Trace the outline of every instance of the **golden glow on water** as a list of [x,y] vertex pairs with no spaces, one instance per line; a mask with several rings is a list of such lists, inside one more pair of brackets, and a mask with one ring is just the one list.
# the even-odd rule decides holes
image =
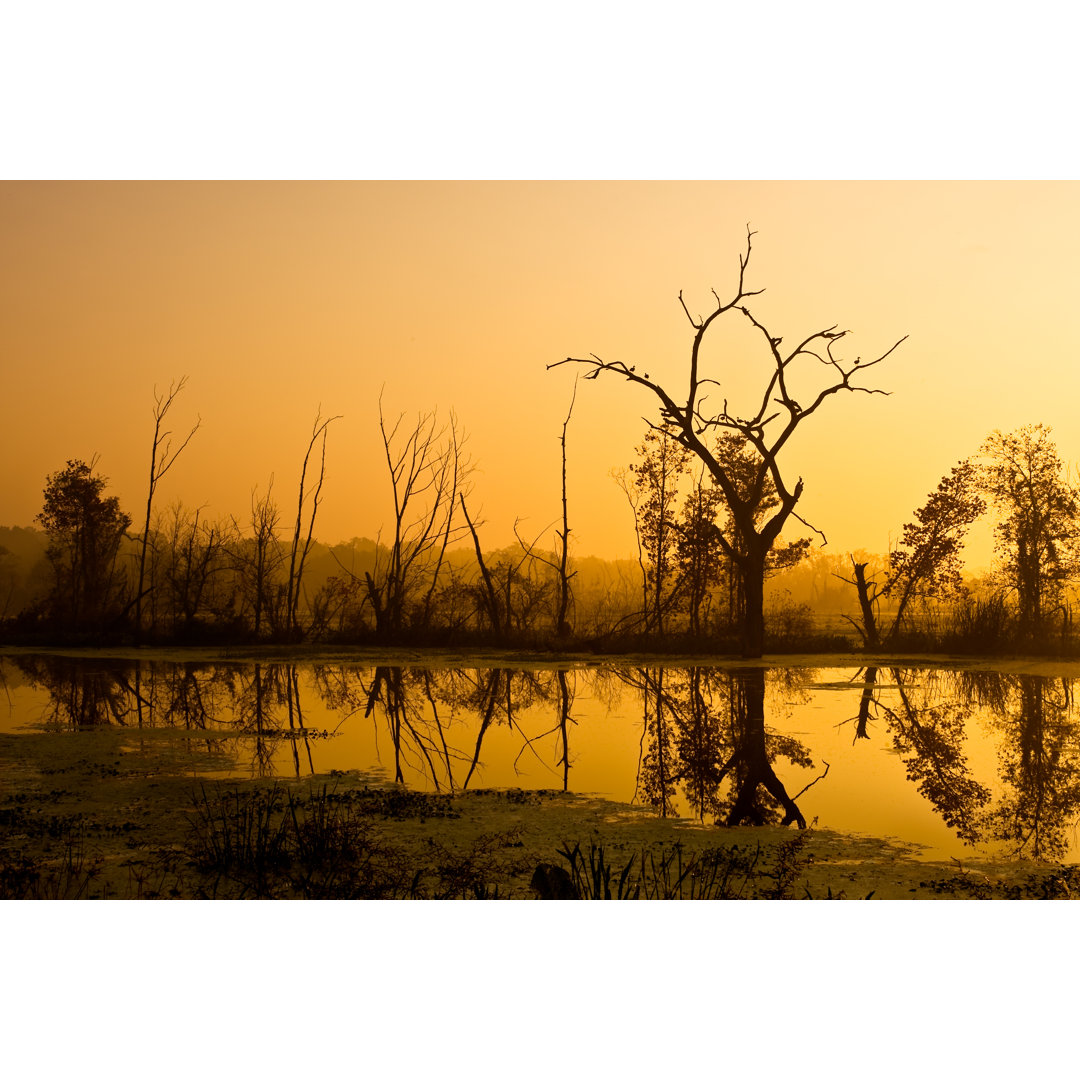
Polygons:
[[[604,664],[589,668],[520,670],[283,665],[133,665],[33,659],[2,665],[10,706],[0,717],[0,730],[13,735],[48,724],[60,737],[93,739],[95,731],[126,731],[143,739],[186,737],[196,754],[194,776],[285,777],[359,770],[427,792],[504,788],[562,790],[651,806],[670,816],[696,817],[695,784],[704,783],[705,823],[723,822],[738,804],[753,753],[754,725],[735,706],[736,670],[659,668]],[[1071,680],[904,669],[870,673],[848,669],[773,669],[766,678],[764,750],[780,784],[809,825],[919,844],[924,858],[1013,854],[1076,857],[1075,821],[1080,805],[1080,726],[1073,713]],[[750,793],[746,823],[781,820],[777,804],[762,790]],[[695,714],[686,689],[697,686],[704,709]],[[137,671],[144,707],[141,716],[132,693]],[[562,686],[571,707],[563,725]],[[873,703],[859,715],[869,686]],[[659,714],[653,687],[664,693]]]

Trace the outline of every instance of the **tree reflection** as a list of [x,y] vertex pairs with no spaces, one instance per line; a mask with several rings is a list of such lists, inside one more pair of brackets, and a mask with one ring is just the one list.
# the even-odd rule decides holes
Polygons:
[[[394,780],[451,792],[475,789],[495,761],[537,786],[570,788],[574,727],[584,716],[620,712],[620,697],[631,693],[641,708],[640,751],[633,797],[667,817],[685,813],[722,825],[807,824],[799,803],[805,788],[791,779],[814,766],[809,746],[768,726],[765,716],[802,695],[808,672],[796,669],[600,665],[587,671],[566,666],[527,670],[502,667],[412,667],[385,665],[196,662],[174,663],[144,658],[118,661],[24,654],[4,662],[16,664],[30,686],[47,692],[43,720],[70,731],[176,729],[186,734],[184,745],[222,769],[247,769],[259,776],[314,773],[327,767],[315,754],[314,741],[352,726],[372,725],[376,753]],[[988,672],[869,667],[861,671],[853,742],[861,754],[882,744],[902,761],[906,777],[935,815],[965,844],[1004,844],[1016,856],[1060,859],[1069,852],[1080,807],[1080,735],[1071,680]],[[972,766],[979,726],[993,741],[997,767],[978,777]],[[324,707],[335,716],[330,732],[313,728],[309,717]]]
[[59,656],[31,656],[17,658],[16,663],[32,686],[46,689],[50,695],[45,714],[45,723],[78,729],[114,725],[127,725],[134,711],[133,701],[126,685],[133,673],[133,665],[111,668],[87,663],[78,659]]
[[993,725],[1000,736],[998,754],[999,774],[1005,788],[1000,799],[986,817],[986,827],[990,837],[1007,843],[1016,855],[1027,854],[1036,858],[1062,859],[1067,853],[1080,809],[1080,730],[1073,712],[1072,680],[1026,675],[1011,676],[1007,707],[993,718]]
[[675,797],[681,792],[694,814],[704,821],[707,815],[728,826],[773,824],[806,826],[805,818],[774,769],[780,758],[804,769],[814,764],[806,748],[797,740],[768,730],[765,723],[766,670],[762,667],[735,671],[698,667],[683,669],[638,669],[626,679],[643,694],[643,753],[639,764],[638,795],[665,816],[675,812]]
[[[1005,843],[1012,855],[1060,859],[1069,851],[1072,829],[1080,812],[1080,728],[1074,716],[1072,681],[1033,675],[962,671],[958,672],[892,669],[893,686],[875,686],[878,671],[867,668],[855,738],[866,737],[870,715],[884,721],[909,777],[956,835],[967,843]],[[972,776],[966,753],[967,725],[977,713],[984,716],[997,741],[999,784],[995,793]]]
[[263,776],[275,774],[278,749],[284,740],[290,745],[294,774],[301,775],[300,746],[305,748],[308,767],[314,771],[309,739],[314,734],[304,723],[299,674],[295,665],[281,664],[224,665],[158,662],[139,660],[104,665],[67,657],[35,656],[19,658],[17,662],[31,686],[48,692],[45,722],[83,729],[117,726],[140,729],[176,728],[202,736],[199,742],[207,754],[223,766],[221,734],[246,737],[237,744],[249,748],[251,772]]
[[[565,790],[570,766],[569,737],[576,683],[574,674],[565,668],[554,672],[503,668],[430,668],[376,667],[372,673],[328,665],[317,668],[316,685],[326,705],[350,715],[359,712],[375,725],[376,742],[383,733],[389,735],[395,781],[402,782],[418,774],[438,790],[463,791],[473,785],[484,763],[484,744],[493,729],[504,725],[519,743],[513,766],[517,772],[523,757],[529,756],[549,770],[560,769]],[[523,713],[535,709],[555,709],[554,723],[535,735],[526,730]],[[554,760],[540,752],[543,743],[554,736],[559,750]]]
[[[893,685],[874,692],[879,669],[866,669],[855,738],[868,738],[867,728],[871,709],[886,722],[896,752],[903,760],[907,777],[936,809],[946,824],[968,843],[976,843],[980,837],[980,812],[990,798],[990,792],[970,775],[970,767],[965,753],[966,724],[972,713],[972,707],[960,700],[954,690],[955,683],[943,672],[940,677],[928,676],[927,672],[891,669]],[[895,705],[886,704],[885,695],[888,691],[895,695]]]

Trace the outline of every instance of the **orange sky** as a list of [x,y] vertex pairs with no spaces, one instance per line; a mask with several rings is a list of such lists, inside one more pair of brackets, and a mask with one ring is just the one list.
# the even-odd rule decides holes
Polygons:
[[[734,287],[747,221],[757,232],[747,286],[767,290],[753,308],[786,342],[835,323],[852,331],[846,355],[876,356],[906,333],[910,339],[877,371],[876,383],[892,395],[835,398],[800,431],[787,452],[786,471],[807,481],[800,512],[828,535],[830,551],[883,550],[942,475],[994,429],[1049,422],[1065,460],[1080,460],[1080,422],[1074,418],[1080,333],[1074,311],[1080,278],[1080,185],[1073,182],[591,182],[0,183],[0,353],[3,369],[0,523],[29,525],[40,508],[44,478],[71,458],[100,455],[99,467],[133,518],[145,498],[153,391],[186,374],[190,379],[172,418],[179,429],[202,417],[203,427],[159,489],[158,509],[178,499],[211,517],[246,516],[252,488],[271,476],[287,522],[315,409],[344,416],[331,430],[325,498],[315,532],[328,542],[376,533],[390,521],[390,504],[377,430],[379,389],[388,413],[455,409],[468,434],[485,545],[511,543],[514,519],[533,535],[559,515],[559,436],[574,373],[545,365],[588,352],[642,366],[660,381],[681,384],[692,333],[676,298],[682,289],[692,312],[706,311],[710,287],[726,298]],[[608,471],[629,463],[654,407],[646,392],[611,378],[582,384],[569,433],[570,511],[576,553],[620,557],[634,551],[629,510]],[[723,380],[763,359],[738,343],[708,374]]]

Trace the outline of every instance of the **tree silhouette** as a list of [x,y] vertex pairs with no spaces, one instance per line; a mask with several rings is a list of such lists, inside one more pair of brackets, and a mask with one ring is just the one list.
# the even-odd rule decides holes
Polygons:
[[44,489],[44,505],[36,520],[44,527],[49,539],[47,553],[54,575],[54,585],[49,603],[54,618],[75,628],[100,628],[107,618],[119,615],[122,580],[116,565],[119,547],[131,522],[130,516],[123,512],[116,496],[104,497],[107,478],[93,475],[94,464],[72,458],[65,468],[49,476]]
[[[890,554],[888,574],[883,584],[867,573],[868,563],[851,557],[854,578],[840,578],[856,587],[860,605],[861,623],[847,617],[859,631],[867,648],[876,648],[894,640],[911,603],[918,598],[957,596],[963,592],[960,558],[963,540],[969,528],[985,511],[985,504],[976,492],[977,472],[973,464],[965,459],[941,480],[922,507],[914,512],[915,521],[905,525],[901,541]],[[896,602],[891,624],[883,632],[879,622],[879,602],[884,596]]]
[[453,412],[447,424],[440,425],[434,412],[420,415],[410,430],[403,429],[404,413],[388,428],[380,403],[380,430],[391,483],[394,506],[393,535],[387,548],[377,548],[375,569],[364,574],[368,598],[374,610],[378,637],[399,634],[411,619],[419,628],[427,628],[431,607],[447,547],[466,531],[466,526],[456,524],[456,512],[460,494],[466,491],[466,480],[471,468],[464,451],[465,437]]
[[159,483],[188,444],[201,425],[201,419],[196,422],[178,448],[172,449],[171,432],[162,430],[163,423],[176,397],[186,387],[187,379],[185,375],[177,383],[171,384],[167,394],[155,394],[154,418],[155,422],[151,452],[146,510],[138,562],[139,568],[135,599],[135,634],[142,633],[142,608],[153,499]]
[[[660,420],[652,425],[656,431],[672,431],[680,444],[700,458],[722,490],[741,544],[739,550],[725,537],[720,542],[741,574],[744,589],[743,654],[749,657],[761,656],[764,646],[763,589],[767,558],[786,522],[793,516],[804,487],[801,476],[791,488],[780,471],[779,456],[799,426],[832,396],[842,391],[876,394],[885,393],[853,382],[865,370],[879,364],[903,341],[903,337],[877,359],[844,361],[834,355],[834,346],[848,333],[833,326],[806,335],[791,351],[781,352],[782,338],[769,331],[744,302],[764,290],[747,290],[745,280],[754,235],[748,228],[745,254],[740,256],[738,284],[733,298],[725,303],[713,289],[715,308],[707,317],[692,317],[680,291],[679,300],[694,331],[685,403],[680,404],[663,386],[624,361],[604,361],[594,354],[587,358],[569,357],[548,367],[569,363],[589,367],[585,377],[595,379],[602,373],[612,373],[647,389],[659,400]],[[768,371],[760,402],[751,415],[743,416],[730,412],[727,397],[718,411],[704,409],[709,387],[722,389],[720,381],[702,375],[701,348],[708,332],[725,314],[744,319],[763,345]],[[722,430],[738,434],[756,451],[760,458],[748,489],[740,490],[729,468],[706,443],[706,437]],[[825,386],[811,380],[809,404],[804,405],[793,396],[797,370],[814,361],[825,371]],[[759,522],[759,509],[767,494],[769,480],[779,502],[775,509]]]
[[690,455],[671,434],[662,430],[650,430],[638,450],[638,460],[630,466],[633,486],[638,496],[635,507],[645,567],[645,629],[663,635],[665,631],[665,616],[673,601],[677,586],[677,568],[676,554],[679,535],[676,517],[680,481],[687,471]]
[[1006,587],[1016,593],[1020,633],[1031,639],[1043,633],[1045,617],[1061,606],[1065,583],[1080,570],[1080,492],[1069,483],[1048,426],[1031,424],[1005,436],[999,431],[990,435],[982,447],[987,459],[982,471],[984,489],[992,501],[999,519],[995,528],[1000,564],[999,575]]
[[[311,438],[303,460],[298,490],[297,515],[290,555],[286,597],[286,626],[291,637],[302,637],[302,629],[299,622],[298,611],[304,566],[312,545],[314,524],[320,502],[325,473],[327,431],[330,424],[342,417],[336,416],[322,421],[320,409],[313,423]],[[321,441],[320,464],[317,483],[313,492],[307,491],[305,487],[310,459],[316,443]],[[311,500],[306,539],[303,535],[303,522],[304,504],[310,495]]]

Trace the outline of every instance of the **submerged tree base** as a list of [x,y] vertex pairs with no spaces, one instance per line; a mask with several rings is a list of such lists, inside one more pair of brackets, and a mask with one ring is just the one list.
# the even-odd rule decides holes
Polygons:
[[550,791],[493,790],[448,794],[423,794],[352,771],[296,780],[226,780],[194,776],[183,739],[152,739],[132,753],[131,733],[117,731],[88,740],[47,734],[0,736],[0,896],[10,899],[187,898],[438,898],[529,899],[544,895],[543,880],[568,880],[581,898],[790,899],[1012,898],[1071,897],[1080,890],[1080,867],[1030,863],[966,864],[920,862],[912,849],[875,838],[779,827],[721,829],[595,798]]

